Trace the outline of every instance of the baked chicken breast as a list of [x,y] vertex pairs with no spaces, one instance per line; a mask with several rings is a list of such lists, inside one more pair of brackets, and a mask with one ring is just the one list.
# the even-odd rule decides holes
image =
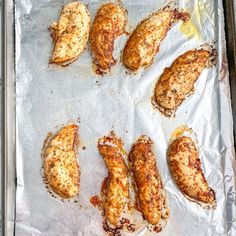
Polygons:
[[174,23],[180,20],[185,21],[189,20],[189,14],[185,12],[181,12],[177,10],[165,10],[165,9],[154,13],[149,17],[140,23],[135,30],[128,40],[124,49],[123,56],[123,62],[126,67],[131,70],[135,71],[142,67],[146,67],[150,65],[153,61],[154,57],[159,50],[160,45],[163,39],[164,39]]
[[109,3],[102,6],[98,11],[95,17],[92,27],[90,35],[90,43],[91,49],[94,59],[94,61],[97,66],[99,70],[105,73],[109,70],[111,66],[115,64],[116,60],[113,57],[114,43],[117,37],[124,33],[125,29],[126,21],[126,15],[124,10],[119,6],[112,3]]
[[129,155],[129,160],[131,164],[135,183],[136,187],[137,202],[140,209],[144,217],[150,224],[154,225],[158,224],[162,221],[167,222],[169,211],[168,213],[167,198],[166,193],[163,186],[160,174],[157,168],[156,158],[152,150],[153,141],[148,137],[142,134],[133,146]]
[[71,198],[78,194],[80,185],[80,169],[77,160],[76,156],[77,152],[77,144],[76,144],[78,128],[77,125],[72,124],[64,127],[49,141],[43,153],[44,163],[44,171],[46,179],[53,191],[63,198]]
[[106,136],[99,139],[98,144],[98,149],[100,153],[103,158],[108,169],[108,177],[103,188],[103,206],[106,219],[112,224],[116,225],[122,213],[129,198],[128,170],[123,157],[126,157],[125,151],[123,149],[123,141],[119,138],[112,132],[109,136]]
[[84,50],[86,46],[88,40],[90,27],[90,16],[88,11],[85,5],[79,2],[72,2],[62,8],[61,14],[58,22],[54,22],[49,28],[50,29],[54,44],[54,48],[52,54],[50,62],[52,64],[56,64],[61,66],[65,66],[71,63],[77,59]]
[[197,149],[193,140],[189,137],[185,136],[178,138],[169,146],[168,153],[168,162],[171,173],[173,178],[181,192],[190,200],[195,202],[205,208],[216,208],[216,201],[215,194],[214,190],[210,188],[204,176],[203,172],[201,168],[201,163]]
[[158,108],[161,113],[168,117],[175,115],[176,110],[186,98],[193,93],[194,89],[194,85],[201,73],[207,65],[211,56],[210,51],[202,49],[197,50],[192,50],[185,53],[177,58],[169,68],[166,68],[158,81],[155,88],[153,99],[153,105]]

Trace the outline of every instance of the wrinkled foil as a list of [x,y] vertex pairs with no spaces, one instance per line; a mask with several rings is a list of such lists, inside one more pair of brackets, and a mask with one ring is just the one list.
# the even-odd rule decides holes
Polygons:
[[[102,181],[107,175],[107,169],[96,147],[97,139],[113,130],[124,140],[126,152],[130,151],[131,146],[140,134],[147,134],[154,142],[154,149],[162,179],[167,192],[170,211],[170,217],[166,226],[158,235],[183,236],[236,235],[234,159],[233,128],[224,31],[222,1],[206,0],[178,0],[179,8],[186,9],[191,15],[191,19],[195,27],[193,34],[181,28],[181,22],[175,25],[161,44],[160,51],[150,67],[135,74],[129,74],[120,61],[120,55],[128,36],[124,34],[116,41],[114,55],[118,61],[109,74],[102,77],[93,73],[92,60],[88,46],[76,62],[65,68],[48,66],[52,48],[52,42],[47,27],[58,18],[61,7],[71,1],[63,0],[15,0],[16,51],[16,74],[17,168],[16,215],[15,230],[16,236],[85,235],[104,235],[101,213],[89,203],[90,196],[99,194]],[[42,168],[41,150],[45,139],[49,131],[56,132],[61,125],[73,122],[78,123],[81,142],[86,149],[80,149],[78,158],[81,169],[81,187],[79,196],[76,200],[64,201],[49,194],[42,179]],[[185,100],[177,111],[175,118],[166,118],[151,106],[151,97],[157,80],[165,68],[171,65],[174,59],[186,51],[197,47],[207,42],[214,43],[218,53],[218,65],[212,68],[205,69],[197,81],[194,94]],[[209,184],[216,192],[217,204],[216,210],[205,210],[196,204],[187,200],[176,187],[168,171],[166,153],[170,138],[175,129],[183,125],[192,128],[198,140],[198,147],[203,170]],[[165,6],[167,1],[161,0],[123,0],[122,2],[128,13],[128,31],[132,32],[137,24],[151,13]],[[96,0],[83,0],[87,5],[93,19],[99,6],[106,1]],[[135,233],[122,233],[126,235],[149,235],[148,230],[144,227]]]

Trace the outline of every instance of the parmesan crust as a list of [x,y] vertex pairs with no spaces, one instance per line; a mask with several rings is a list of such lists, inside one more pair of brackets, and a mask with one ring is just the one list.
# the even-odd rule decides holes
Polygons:
[[54,47],[50,64],[56,64],[61,66],[65,66],[71,63],[77,59],[84,50],[86,46],[89,37],[90,23],[90,16],[88,11],[85,5],[79,2],[72,2],[62,8],[61,14],[58,22],[54,22],[49,28],[50,29],[54,44]]
[[174,115],[176,110],[186,98],[194,92],[194,85],[200,75],[204,69],[207,65],[211,55],[210,51],[202,49],[188,51],[182,55],[177,58],[169,68],[166,68],[158,81],[156,85],[153,98],[153,102],[154,106],[158,108],[165,116],[169,117]]
[[199,158],[199,154],[193,140],[189,137],[184,136],[176,139],[169,147],[168,152],[168,162],[169,166],[172,176],[181,192],[190,200],[196,202],[204,208],[216,208],[216,201],[215,194],[214,190],[209,187],[205,177],[201,168],[201,162]]
[[125,29],[126,21],[126,15],[124,10],[120,7],[111,3],[109,3],[102,6],[98,11],[95,17],[92,27],[90,37],[90,44],[95,63],[99,69],[105,72],[110,69],[111,66],[115,64],[116,60],[113,58],[114,44],[117,37],[124,33]]
[[103,158],[108,169],[108,176],[104,185],[103,194],[103,205],[105,216],[111,224],[116,225],[122,213],[129,198],[128,170],[123,157],[127,156],[123,150],[123,143],[121,139],[117,137],[113,132],[109,135],[99,139],[98,144],[98,149],[100,153]]
[[44,171],[46,179],[52,190],[60,196],[64,198],[71,198],[78,194],[80,185],[80,170],[79,166],[77,162],[76,153],[76,142],[78,127],[72,124],[64,127],[52,138],[45,149],[43,154],[44,160]]
[[142,134],[133,146],[129,155],[129,160],[131,164],[135,182],[137,195],[138,205],[144,217],[150,224],[155,225],[159,224],[163,220],[166,222],[168,219],[169,212],[167,204],[167,198],[161,178],[160,174],[157,168],[156,162],[156,158],[152,150],[153,141],[148,137]]
[[128,40],[124,49],[123,56],[123,62],[126,67],[131,70],[135,71],[142,67],[146,67],[150,66],[156,54],[159,50],[160,45],[163,39],[164,39],[174,23],[180,20],[185,21],[189,20],[189,14],[184,12],[180,12],[176,10],[161,10],[154,13],[148,18],[141,22],[133,33]]

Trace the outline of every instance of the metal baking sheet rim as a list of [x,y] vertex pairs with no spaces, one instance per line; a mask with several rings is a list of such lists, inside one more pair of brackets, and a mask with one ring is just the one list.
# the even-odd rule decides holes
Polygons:
[[1,76],[2,80],[1,107],[2,124],[1,139],[1,152],[2,156],[1,161],[1,227],[1,235],[14,235],[15,213],[15,192],[16,188],[15,179],[16,178],[15,171],[15,159],[16,155],[15,150],[15,126],[16,122],[15,115],[15,85],[14,50],[14,2],[11,0],[7,1],[1,1],[1,17],[2,27],[1,46],[2,51],[1,56]]
[[[2,111],[2,164],[1,168],[2,174],[1,182],[2,186],[1,190],[2,190],[1,198],[2,210],[1,214],[2,220],[1,230],[2,235],[14,235],[15,204],[15,191],[16,187],[15,180],[16,176],[15,171],[15,159],[16,155],[15,150],[15,143],[16,125],[15,114],[16,116],[15,107],[15,89],[14,46],[14,2],[10,0],[2,2],[2,36],[1,40],[2,46]],[[229,196],[231,202],[235,200],[235,196]],[[235,78],[230,77],[231,80]]]

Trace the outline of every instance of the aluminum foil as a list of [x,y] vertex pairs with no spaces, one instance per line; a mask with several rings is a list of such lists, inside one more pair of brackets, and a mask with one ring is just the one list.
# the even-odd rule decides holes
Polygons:
[[[157,161],[168,196],[170,215],[167,225],[158,235],[185,236],[236,235],[234,160],[235,156],[232,132],[233,127],[224,35],[223,11],[221,1],[207,0],[178,0],[179,8],[187,10],[191,15],[192,27],[177,25],[172,28],[163,42],[153,64],[148,68],[136,74],[128,74],[119,59],[127,38],[124,34],[116,41],[114,55],[119,61],[112,69],[111,73],[102,77],[93,73],[92,60],[88,47],[76,62],[65,68],[47,66],[52,48],[52,42],[47,27],[58,18],[61,7],[71,1],[63,0],[15,0],[16,47],[16,81],[17,141],[17,185],[15,235],[19,236],[82,235],[105,235],[102,226],[102,218],[100,212],[89,203],[90,197],[99,193],[101,184],[108,173],[103,160],[99,155],[96,144],[98,138],[113,130],[124,140],[126,152],[129,152],[132,145],[139,135],[146,134],[153,140]],[[80,149],[78,158],[81,169],[81,185],[80,194],[76,201],[63,201],[50,195],[44,185],[41,172],[42,160],[40,155],[44,140],[49,131],[57,131],[59,126],[76,121],[79,125],[79,135],[85,150]],[[203,71],[195,86],[195,93],[184,101],[177,111],[175,118],[166,118],[153,108],[150,100],[157,80],[165,68],[171,65],[174,59],[186,51],[207,43],[214,43],[218,53],[218,65]],[[217,204],[216,210],[205,210],[196,204],[187,200],[176,187],[169,173],[166,160],[166,152],[170,138],[175,129],[183,125],[192,128],[197,137],[202,167],[209,184],[216,192]],[[123,6],[128,10],[128,31],[132,32],[136,25],[151,13],[165,6],[167,1],[161,0],[122,0]],[[83,0],[93,17],[101,4],[108,1],[94,0]],[[126,235],[149,235],[148,230],[143,226],[137,233],[122,233]]]

